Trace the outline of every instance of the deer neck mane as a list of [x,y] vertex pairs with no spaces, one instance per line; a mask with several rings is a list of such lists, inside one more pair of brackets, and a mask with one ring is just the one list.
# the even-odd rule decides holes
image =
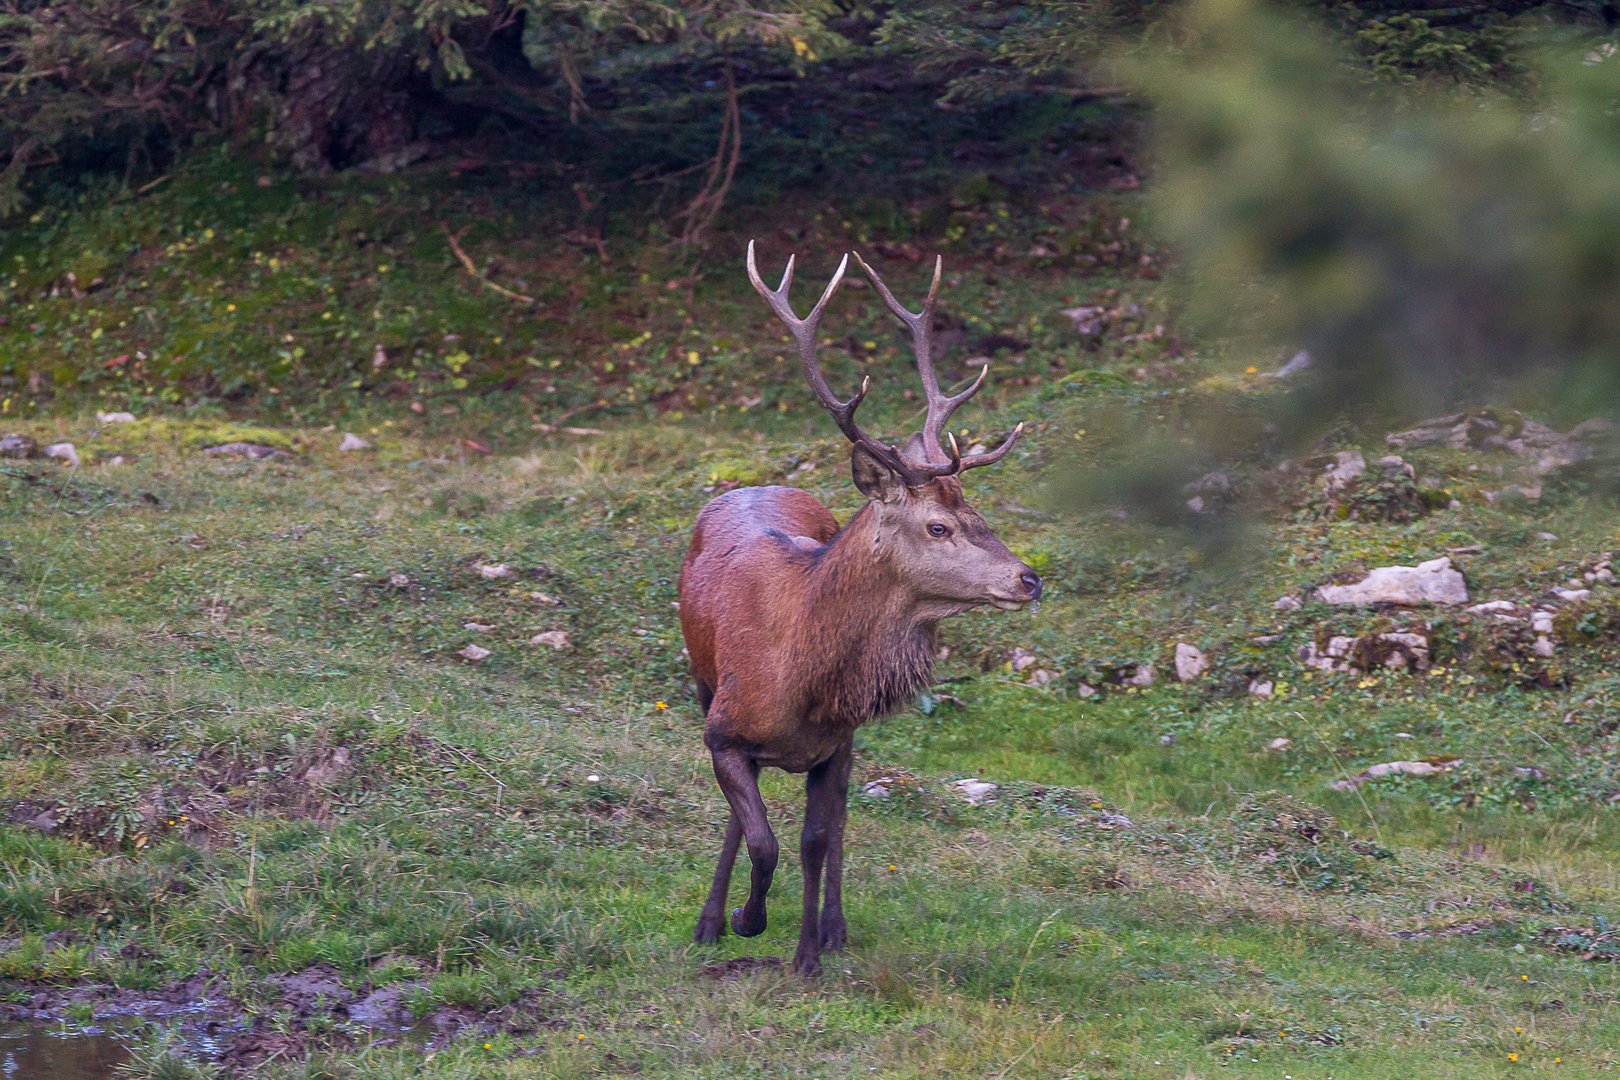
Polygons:
[[879,522],[880,508],[870,502],[847,523],[816,557],[809,602],[815,610],[802,623],[810,629],[803,644],[814,672],[810,680],[811,695],[834,721],[854,726],[900,710],[932,681],[936,620],[917,605],[880,543]]

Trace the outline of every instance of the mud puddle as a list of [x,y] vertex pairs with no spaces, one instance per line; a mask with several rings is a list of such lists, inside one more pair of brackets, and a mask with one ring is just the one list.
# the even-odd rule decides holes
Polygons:
[[222,1065],[228,1072],[244,1075],[269,1058],[299,1059],[316,1050],[348,1050],[369,1044],[424,1051],[438,1050],[459,1037],[492,1035],[535,1036],[549,1024],[536,994],[489,1012],[457,1007],[441,1007],[419,1017],[409,1005],[426,987],[425,981],[346,987],[335,970],[319,965],[297,973],[266,976],[259,987],[270,998],[251,1011],[230,997],[222,981],[205,972],[156,990],[136,991],[86,984],[64,986],[0,983],[0,1080],[110,1080],[133,1048],[162,1028],[182,1054]]

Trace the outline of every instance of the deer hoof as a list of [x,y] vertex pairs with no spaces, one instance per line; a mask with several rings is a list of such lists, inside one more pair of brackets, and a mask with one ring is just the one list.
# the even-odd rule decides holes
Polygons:
[[733,932],[742,937],[752,937],[763,933],[766,928],[766,917],[762,911],[755,924],[751,924],[747,921],[744,908],[733,909],[731,923]]
[[714,943],[723,935],[725,929],[724,918],[719,914],[710,915],[706,913],[701,916],[694,933],[694,941],[703,944]]
[[835,923],[823,922],[820,928],[820,945],[823,950],[840,950],[846,945],[848,933],[846,923],[840,919]]
[[818,978],[821,974],[821,966],[818,954],[811,953],[807,954],[802,952],[794,957],[794,970],[804,978]]

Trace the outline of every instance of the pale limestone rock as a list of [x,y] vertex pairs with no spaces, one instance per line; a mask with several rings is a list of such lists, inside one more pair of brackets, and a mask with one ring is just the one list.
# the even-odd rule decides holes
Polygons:
[[469,644],[455,654],[472,661],[482,661],[491,655],[491,650],[479,646],[475,644]]
[[997,789],[996,784],[980,780],[976,778],[967,778],[951,783],[951,787],[960,794],[972,805],[978,805],[983,803],[993,796]]
[[1204,654],[1196,647],[1187,643],[1178,643],[1175,648],[1175,668],[1178,681],[1187,682],[1196,678],[1209,668],[1209,663]]
[[77,468],[81,463],[74,444],[67,441],[46,446],[43,451],[43,456],[60,460],[72,467]]
[[1453,605],[1467,603],[1468,597],[1463,575],[1452,567],[1450,558],[1443,556],[1411,567],[1396,566],[1373,569],[1362,581],[1353,584],[1324,586],[1318,590],[1318,597],[1329,604],[1368,604],[1380,602],[1404,604],[1435,603]]
[[338,447],[339,451],[354,451],[371,449],[371,443],[351,433],[345,433]]
[[528,640],[531,645],[545,645],[559,651],[571,648],[571,637],[567,631],[559,630],[551,630],[536,635]]

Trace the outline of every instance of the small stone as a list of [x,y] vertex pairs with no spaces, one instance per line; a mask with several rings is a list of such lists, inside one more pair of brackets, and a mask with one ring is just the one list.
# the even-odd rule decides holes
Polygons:
[[115,455],[103,464],[108,467],[126,464],[127,459],[120,455]]
[[1036,656],[1031,652],[1019,646],[1012,651],[1011,660],[1014,671],[1021,672],[1037,662]]
[[479,646],[475,644],[469,644],[455,654],[472,661],[482,661],[491,655],[491,650]]
[[1079,697],[1083,699],[1093,697],[1098,693],[1097,689],[1083,682],[1079,682],[1076,687],[1076,691]]
[[865,783],[861,788],[861,793],[872,798],[887,798],[891,793],[892,778],[882,778]]
[[1287,737],[1276,737],[1268,743],[1268,750],[1275,751],[1282,751],[1288,749],[1292,744],[1292,740]]
[[1172,747],[1176,746],[1178,741],[1176,736],[1172,733],[1165,733],[1159,737],[1158,743],[1162,747]]
[[238,456],[250,460],[289,458],[293,456],[285,451],[266,446],[240,442],[232,442],[201,450],[205,454]]
[[463,628],[470,631],[477,632],[486,633],[495,629],[495,626],[490,624],[482,624],[475,622],[468,622],[463,624]]
[[1191,512],[1195,514],[1201,514],[1206,512],[1206,506],[1204,500],[1201,496],[1194,496],[1186,501],[1186,505]]
[[1613,584],[1615,580],[1615,574],[1607,567],[1602,567],[1593,572],[1593,581],[1606,584]]
[[561,651],[571,648],[571,638],[569,632],[561,630],[550,630],[536,635],[529,640],[529,644],[549,646],[555,650]]
[[96,415],[97,421],[102,424],[125,423],[135,422],[136,417],[128,412],[104,412],[98,411]]
[[1552,612],[1544,610],[1537,610],[1532,613],[1531,618],[1532,630],[1539,634],[1552,634],[1554,629],[1554,616]]
[[47,445],[43,451],[44,456],[60,460],[75,468],[81,464],[74,443],[65,442]]
[[1249,684],[1247,692],[1252,696],[1265,698],[1272,697],[1274,690],[1274,683],[1269,680],[1264,681],[1254,680]]
[[482,579],[492,580],[510,577],[514,574],[511,566],[507,564],[491,564],[475,563],[474,568]]
[[1559,539],[1558,535],[1548,532],[1542,531],[1535,534],[1540,539],[1546,541],[1558,541]]
[[1285,595],[1278,598],[1272,605],[1275,610],[1281,611],[1285,611],[1297,609],[1302,606],[1302,603],[1297,597],[1289,595]]
[[1555,653],[1555,646],[1551,639],[1547,636],[1542,635],[1537,637],[1534,643],[1533,650],[1536,656],[1544,658],[1551,658]]
[[411,583],[411,579],[403,573],[396,572],[389,575],[387,582],[390,587],[397,588],[407,588]]
[[1209,668],[1209,663],[1204,654],[1195,646],[1185,643],[1178,643],[1175,648],[1175,668],[1178,681],[1187,682],[1196,678]]
[[1465,609],[1465,614],[1476,615],[1503,612],[1512,612],[1517,609],[1517,605],[1510,601],[1502,600],[1495,600],[1474,605]]
[[1335,452],[1332,465],[1328,466],[1322,477],[1323,486],[1330,493],[1343,490],[1366,472],[1366,461],[1359,450]]
[[25,434],[18,433],[0,434],[0,458],[21,459],[27,459],[36,456],[39,448],[37,442],[31,437]]
[[976,778],[967,778],[953,782],[950,786],[964,797],[969,804],[978,805],[988,800],[999,789],[996,784],[980,780]]
[[345,433],[338,447],[338,451],[352,451],[367,450],[373,448],[369,442],[351,433]]
[[1036,669],[1031,675],[1029,681],[1029,685],[1036,688],[1044,688],[1050,684],[1056,676],[1051,672],[1044,669]]
[[1145,688],[1153,685],[1155,672],[1153,665],[1146,663],[1137,665],[1132,675],[1124,681],[1126,685]]
[[1567,603],[1575,603],[1587,600],[1591,594],[1591,590],[1586,588],[1572,589],[1553,588],[1553,594],[1561,601]]

